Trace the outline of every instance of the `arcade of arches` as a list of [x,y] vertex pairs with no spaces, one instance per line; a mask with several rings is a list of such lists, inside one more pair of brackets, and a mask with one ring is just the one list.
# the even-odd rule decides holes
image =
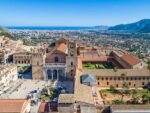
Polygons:
[[66,74],[65,69],[60,69],[62,68],[58,69],[54,69],[49,68],[45,69],[45,79],[48,80],[62,80],[66,79]]

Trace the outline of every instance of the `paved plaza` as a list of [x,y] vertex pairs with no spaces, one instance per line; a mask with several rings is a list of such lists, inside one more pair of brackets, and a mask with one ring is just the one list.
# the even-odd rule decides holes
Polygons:
[[52,85],[51,82],[44,81],[40,80],[33,80],[25,79],[27,80],[23,80],[19,81],[22,83],[18,84],[16,84],[17,86],[12,87],[17,89],[15,89],[11,92],[7,92],[7,93],[1,96],[1,98],[5,98],[18,99],[26,98],[28,94],[29,93],[34,90],[40,89],[38,90],[40,90],[49,85]]

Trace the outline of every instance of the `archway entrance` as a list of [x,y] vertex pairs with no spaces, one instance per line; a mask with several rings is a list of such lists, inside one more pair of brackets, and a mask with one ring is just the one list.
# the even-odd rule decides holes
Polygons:
[[48,80],[51,80],[52,78],[52,71],[50,70],[47,71]]
[[58,75],[57,70],[53,70],[53,80],[56,80],[57,78],[57,73]]
[[58,70],[59,80],[64,80],[64,74],[63,70]]

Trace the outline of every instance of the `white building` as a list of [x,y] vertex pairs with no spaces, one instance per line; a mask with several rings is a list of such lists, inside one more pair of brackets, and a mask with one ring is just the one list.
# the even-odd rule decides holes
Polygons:
[[0,65],[0,87],[5,86],[5,87],[10,85],[10,83],[12,83],[17,80],[18,76],[17,67],[14,65]]

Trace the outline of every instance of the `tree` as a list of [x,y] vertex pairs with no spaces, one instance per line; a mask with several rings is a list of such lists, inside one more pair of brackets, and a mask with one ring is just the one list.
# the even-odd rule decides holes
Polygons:
[[128,94],[130,93],[129,89],[129,85],[126,83],[125,82],[123,88],[124,86],[124,91],[127,95]]
[[121,96],[121,101],[123,101],[123,98],[125,94],[125,87],[126,89],[125,85],[125,81],[124,80],[126,76],[126,73],[122,73],[121,76],[122,88],[121,94],[122,98]]
[[113,69],[115,73],[115,76],[117,76],[117,70],[118,72],[117,67],[113,67],[115,68]]
[[147,68],[149,71],[149,75],[150,73],[150,59],[147,64],[148,64]]
[[[150,59],[147,64],[149,65],[147,67],[149,71],[149,77],[150,75]],[[150,81],[149,81],[147,89],[148,94],[149,92],[150,88],[149,90],[150,85]]]
[[145,104],[149,103],[150,101],[150,96],[148,94],[144,94],[142,97],[142,103]]
[[113,93],[117,93],[117,89],[113,86],[111,85],[110,87],[110,91]]

